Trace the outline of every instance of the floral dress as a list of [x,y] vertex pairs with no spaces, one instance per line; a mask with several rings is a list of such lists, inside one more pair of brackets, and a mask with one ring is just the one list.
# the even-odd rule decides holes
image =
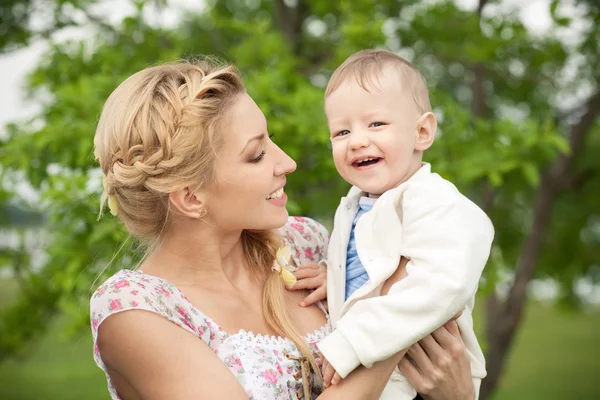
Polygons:
[[[303,389],[300,368],[300,363],[297,359],[301,354],[292,341],[286,338],[256,334],[242,330],[234,334],[230,334],[221,329],[214,321],[192,305],[180,290],[168,281],[157,277],[145,274],[141,271],[121,270],[103,283],[93,295],[91,299],[91,322],[94,345],[94,358],[98,366],[105,372],[108,382],[108,389],[112,399],[121,399],[113,386],[99,352],[97,341],[98,326],[110,315],[129,310],[145,310],[159,314],[204,341],[227,366],[244,388],[249,398],[254,400],[291,399],[303,398]],[[327,246],[328,234],[323,226],[311,219],[292,216],[280,231],[284,241],[292,248],[292,256],[297,266],[309,262],[317,262],[324,258]],[[313,351],[317,351],[316,344],[332,331],[328,316],[327,323],[319,329],[305,337]],[[320,392],[320,388],[313,386],[313,398]]]

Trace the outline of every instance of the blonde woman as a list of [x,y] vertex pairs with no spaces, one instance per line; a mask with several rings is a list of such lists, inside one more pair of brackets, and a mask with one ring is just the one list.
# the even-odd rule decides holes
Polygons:
[[[139,242],[149,249],[140,269],[119,271],[100,286],[91,299],[91,316],[95,361],[105,371],[112,399],[287,399],[304,398],[335,399],[378,399],[393,370],[406,350],[368,369],[357,369],[341,384],[323,391],[315,344],[331,331],[326,311],[319,303],[305,307],[298,305],[309,293],[303,290],[285,291],[284,280],[294,265],[317,262],[324,257],[328,236],[324,227],[307,218],[289,218],[285,206],[285,179],[297,166],[270,138],[264,115],[244,89],[243,83],[233,67],[208,62],[172,64],[145,69],[128,78],[110,95],[104,107],[94,140],[95,152],[104,176],[104,202]],[[470,390],[461,376],[469,376],[468,365],[441,368],[439,360],[453,354],[459,362],[467,357],[451,349],[460,349],[460,337],[451,327],[438,330],[437,347],[411,357],[420,368],[409,362],[403,366],[413,371],[405,375],[444,395],[435,399],[462,399]]]

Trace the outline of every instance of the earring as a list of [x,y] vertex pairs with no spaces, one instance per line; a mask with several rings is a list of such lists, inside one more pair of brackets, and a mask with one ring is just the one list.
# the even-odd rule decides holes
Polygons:
[[198,217],[200,219],[206,216],[207,212],[206,209],[203,209],[199,212]]

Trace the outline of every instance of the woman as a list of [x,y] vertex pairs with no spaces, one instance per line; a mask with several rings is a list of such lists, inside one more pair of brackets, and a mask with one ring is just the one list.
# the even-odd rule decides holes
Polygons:
[[[233,68],[205,62],[197,64],[183,63],[147,68],[124,81],[107,100],[94,138],[95,153],[104,174],[104,199],[133,236],[149,249],[139,271],[119,271],[99,288],[90,300],[96,363],[105,371],[112,399],[186,399],[195,398],[252,399],[307,398],[322,392],[315,343],[331,331],[323,306],[300,307],[299,303],[308,293],[301,291],[287,292],[281,279],[282,262],[274,263],[276,251],[285,244],[291,248],[295,265],[318,261],[326,250],[327,231],[313,220],[298,218],[288,222],[284,189],[287,176],[297,165],[270,140],[264,115],[245,91],[240,78]],[[341,384],[323,391],[319,399],[360,398],[377,400],[393,370],[405,354],[405,350],[386,361],[353,373]],[[406,361],[400,364],[408,377],[431,383],[431,377],[443,377],[436,368],[450,343],[461,343],[443,327],[425,348],[427,355],[415,346],[410,352],[418,368]],[[451,387],[465,393],[465,385],[458,387],[458,378],[452,377],[423,388],[451,393]],[[460,374],[465,368],[445,368],[444,372]],[[434,397],[439,400],[465,397]]]

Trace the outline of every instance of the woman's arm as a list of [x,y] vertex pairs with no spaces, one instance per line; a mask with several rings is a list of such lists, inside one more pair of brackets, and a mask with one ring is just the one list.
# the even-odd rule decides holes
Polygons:
[[320,400],[342,399],[365,400],[375,400],[379,399],[391,375],[394,368],[406,353],[405,349],[386,360],[376,363],[370,368],[361,366],[356,369],[347,377],[336,384],[326,389],[318,398]]
[[103,362],[106,366],[114,386],[124,400],[142,399],[147,400],[162,399],[185,400],[194,398],[247,399],[247,394],[232,373],[207,345],[191,333],[158,315],[142,310],[131,310],[109,316],[99,327],[98,344]]
[[[98,344],[102,359],[109,372],[113,385],[124,400],[151,400],[158,399],[187,400],[193,398],[214,398],[234,400],[246,400],[248,397],[241,385],[225,365],[206,344],[190,333],[158,315],[143,310],[132,310],[109,316],[100,326],[98,333]],[[379,398],[393,370],[405,353],[401,352],[387,360],[374,364],[372,368],[360,367],[341,383],[327,390],[317,398],[321,400],[348,398],[359,400],[375,400]]]
[[456,322],[450,321],[408,349],[407,356],[402,359],[398,365],[400,370],[423,398],[427,400],[467,400],[476,398],[475,391],[471,374],[470,362]]

